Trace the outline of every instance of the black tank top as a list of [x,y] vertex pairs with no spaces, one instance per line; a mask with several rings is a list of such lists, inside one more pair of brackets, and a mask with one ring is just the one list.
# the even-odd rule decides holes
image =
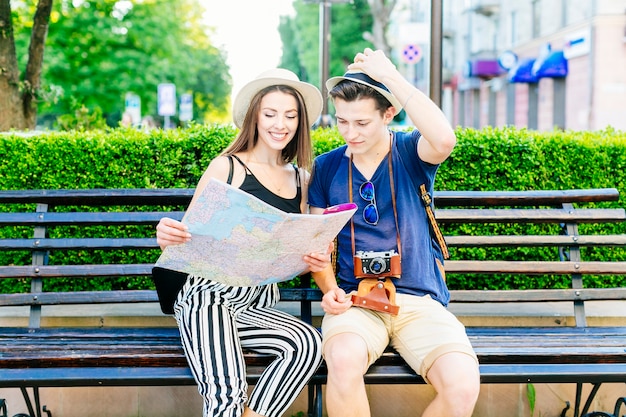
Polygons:
[[239,188],[244,191],[281,210],[288,213],[301,213],[301,205],[302,195],[300,183],[299,172],[295,166],[297,192],[295,197],[291,199],[286,199],[275,194],[265,187],[260,182],[243,162],[236,155],[228,155],[230,165],[230,169],[227,183],[231,185],[233,172],[233,157],[242,165],[246,173],[245,179]]

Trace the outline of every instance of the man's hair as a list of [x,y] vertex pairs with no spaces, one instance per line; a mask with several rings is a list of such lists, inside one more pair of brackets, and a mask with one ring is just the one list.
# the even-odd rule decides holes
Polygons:
[[347,80],[343,80],[329,91],[329,96],[334,100],[338,98],[344,101],[349,102],[370,98],[374,100],[376,108],[382,115],[392,105],[385,97],[373,88],[364,84]]

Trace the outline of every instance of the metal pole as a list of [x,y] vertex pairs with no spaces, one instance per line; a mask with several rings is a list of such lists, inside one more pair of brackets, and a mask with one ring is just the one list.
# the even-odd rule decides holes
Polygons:
[[323,106],[321,116],[321,123],[323,124],[328,113],[328,101],[327,96],[328,92],[326,91],[325,82],[328,78],[329,74],[329,53],[330,31],[330,1],[326,0],[321,0],[320,5],[320,40],[320,88],[323,98]]
[[443,31],[442,16],[442,0],[431,0],[431,35],[430,58],[430,98],[437,106],[441,107],[442,89],[442,35]]

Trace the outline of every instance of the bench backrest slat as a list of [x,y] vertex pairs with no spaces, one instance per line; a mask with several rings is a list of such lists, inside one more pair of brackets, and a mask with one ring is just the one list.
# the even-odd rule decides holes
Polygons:
[[156,291],[150,290],[120,290],[112,291],[88,291],[66,292],[47,292],[34,294],[30,293],[2,294],[2,306],[52,305],[91,304],[139,303],[149,303],[158,302]]
[[626,300],[626,288],[604,288],[602,289],[556,289],[534,290],[501,290],[497,291],[473,290],[463,290],[451,291],[451,302],[456,303],[496,303],[519,302],[546,302],[573,301]]
[[528,275],[545,274],[565,275],[578,274],[596,274],[600,275],[613,274],[626,274],[626,262],[594,262],[590,261],[584,262],[556,261],[481,261],[464,260],[462,261],[447,261],[445,264],[446,273],[489,273],[494,274],[499,273],[524,274]]
[[[571,302],[576,300],[585,301],[595,301],[622,300],[626,299],[626,288],[601,288],[597,289],[582,289],[504,290],[495,291],[483,290],[451,290],[451,303],[501,303],[524,302]],[[145,303],[159,302],[156,292],[151,290],[119,290],[117,291],[99,291],[67,292],[28,294],[2,294],[2,306],[57,305],[86,304]],[[321,301],[321,293],[318,289],[306,288],[281,288],[281,301]]]
[[34,212],[32,213],[0,213],[0,225],[13,225],[17,224],[27,226],[47,226],[70,225],[78,225],[82,226],[97,225],[156,225],[163,216],[171,217],[179,220],[183,217],[183,212],[54,212],[38,213]]
[[90,250],[99,249],[105,250],[128,249],[155,249],[159,248],[156,238],[42,238],[40,239],[33,238],[29,239],[0,239],[0,250],[81,250],[86,249]]
[[[451,274],[455,273],[522,274],[533,275],[542,274],[568,275],[575,274],[594,274],[601,275],[626,274],[626,262],[598,262],[526,261],[504,261],[465,260],[461,261],[446,261],[445,266],[446,273]],[[0,278],[69,277],[100,277],[123,276],[150,276],[153,264],[119,264],[97,265],[58,265],[5,266],[0,269]]]
[[69,277],[102,277],[125,276],[147,276],[151,275],[154,264],[99,264],[87,265],[83,264],[81,265],[42,265],[20,266],[2,266],[0,269],[0,278],[33,278],[44,277],[48,278]]
[[568,222],[585,223],[608,222],[618,222],[626,220],[626,211],[623,209],[576,209],[572,210],[556,209],[448,209],[444,210],[437,210],[435,214],[438,222],[443,223],[563,223]]
[[[495,247],[518,246],[530,247],[589,246],[626,246],[626,235],[580,235],[576,236],[558,235],[527,235],[459,236],[444,236],[448,247]],[[29,238],[27,239],[0,239],[0,250],[67,250],[98,249],[105,250],[128,249],[159,249],[155,238]]]
[[619,191],[615,188],[605,188],[601,189],[552,190],[503,191],[435,191],[434,196],[435,206],[440,207],[462,206],[466,207],[475,206],[487,207],[494,206],[548,206],[559,207],[564,203],[583,203],[615,201],[619,201]]
[[[168,189],[95,189],[85,190],[81,189],[71,190],[0,190],[0,204],[46,203],[52,205],[89,205],[93,206],[124,205],[187,205],[193,196],[194,188],[170,188]],[[504,191],[435,191],[433,198],[437,207],[468,206],[561,206],[564,202],[581,203],[619,201],[619,191],[615,188],[602,188],[600,189],[549,190]]]
[[445,241],[449,247],[504,247],[511,246],[515,247],[519,246],[528,247],[547,247],[562,246],[566,247],[573,246],[626,246],[626,235],[579,235],[575,236],[561,235],[502,235],[484,236],[457,235],[453,236],[445,236]]

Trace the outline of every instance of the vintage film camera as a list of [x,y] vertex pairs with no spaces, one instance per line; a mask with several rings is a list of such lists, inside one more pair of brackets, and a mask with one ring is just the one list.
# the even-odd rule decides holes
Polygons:
[[357,251],[354,257],[354,274],[356,278],[380,278],[391,277],[400,278],[401,274],[401,262],[400,255],[393,250],[379,252],[371,251]]
[[395,304],[395,298],[396,290],[391,278],[400,278],[401,274],[401,256],[393,250],[380,252],[368,251],[357,251],[353,258],[354,260],[354,273],[356,278],[360,279],[358,287],[357,294],[353,294],[351,298],[355,306],[392,314],[397,315],[399,311],[399,306]]

